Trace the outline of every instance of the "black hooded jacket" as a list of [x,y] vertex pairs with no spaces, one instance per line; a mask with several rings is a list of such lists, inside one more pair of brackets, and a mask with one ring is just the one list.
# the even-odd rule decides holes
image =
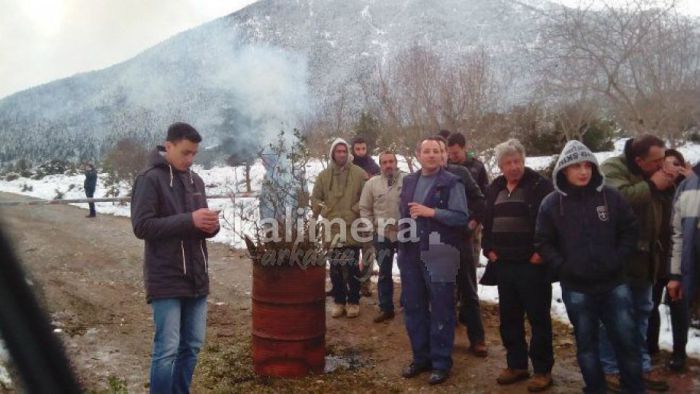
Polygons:
[[603,178],[595,164],[592,179],[586,187],[575,187],[568,183],[563,172],[559,172],[554,179],[557,190],[548,195],[541,204],[538,215],[535,238],[536,246],[553,277],[559,279],[564,289],[591,294],[597,294],[608,291],[624,282],[624,261],[635,249],[639,231],[638,222],[630,206],[616,189],[603,185]]
[[212,237],[216,234],[206,234],[194,226],[192,212],[207,206],[204,184],[201,178],[190,170],[186,172],[178,171],[168,163],[161,153],[165,150],[160,146],[149,155],[149,165],[136,179],[133,189],[131,204],[131,217],[134,234],[140,239],[145,240],[144,277],[147,300],[162,298],[196,297],[209,294],[208,257],[205,239]]

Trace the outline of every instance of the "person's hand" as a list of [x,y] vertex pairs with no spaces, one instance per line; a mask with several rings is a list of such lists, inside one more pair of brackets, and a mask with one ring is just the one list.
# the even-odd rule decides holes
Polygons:
[[209,210],[208,208],[201,208],[193,212],[192,211],[192,216],[195,228],[196,228],[208,234],[212,234],[219,228],[219,224],[218,211]]
[[434,217],[435,213],[435,209],[431,208],[415,202],[409,202],[408,205],[411,218],[415,219],[419,217],[425,217],[429,218]]
[[689,165],[691,164],[685,164],[687,165],[683,167],[679,167],[679,174],[685,177],[689,177],[693,172],[692,167]]
[[542,264],[543,262],[543,261],[540,255],[536,252],[534,253],[533,253],[529,260],[530,263],[536,265]]
[[683,298],[681,282],[677,280],[670,280],[667,285],[667,288],[668,294],[672,301],[677,301]]
[[662,169],[660,169],[653,174],[650,178],[650,181],[655,185],[658,190],[665,190],[672,186],[673,178],[672,174],[669,174]]
[[478,222],[477,221],[472,219],[468,223],[468,228],[469,230],[473,230],[478,226]]
[[489,251],[487,254],[488,259],[492,262],[496,262],[498,259],[498,258],[497,254],[493,251]]

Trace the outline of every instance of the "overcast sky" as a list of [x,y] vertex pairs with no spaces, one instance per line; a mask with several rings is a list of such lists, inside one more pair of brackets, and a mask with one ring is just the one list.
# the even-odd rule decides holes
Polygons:
[[[221,16],[229,14],[256,0],[0,0],[0,98],[24,89],[81,72],[100,69],[125,60],[175,34]],[[685,0],[684,6],[687,11],[700,17],[700,0]],[[579,0],[556,0],[566,4],[575,3]]]
[[85,71],[100,69],[123,61],[177,33],[233,12],[255,1],[253,0],[0,0],[0,97],[37,85]]

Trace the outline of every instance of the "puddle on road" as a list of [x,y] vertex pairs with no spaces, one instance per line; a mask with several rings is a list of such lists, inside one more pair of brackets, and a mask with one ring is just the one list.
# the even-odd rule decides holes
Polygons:
[[332,373],[339,370],[344,370],[353,371],[358,369],[364,365],[364,363],[360,357],[358,353],[352,353],[348,355],[327,355],[325,358],[325,364],[324,373]]

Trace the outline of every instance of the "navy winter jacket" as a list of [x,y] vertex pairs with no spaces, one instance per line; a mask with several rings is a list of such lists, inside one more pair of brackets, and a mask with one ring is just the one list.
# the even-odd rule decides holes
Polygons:
[[85,171],[84,189],[87,196],[91,196],[95,194],[97,179],[97,172],[94,168]]
[[630,206],[616,189],[602,185],[603,179],[595,165],[592,178],[588,186],[581,188],[573,187],[567,182],[563,173],[556,174],[554,182],[558,190],[551,193],[543,200],[538,213],[535,238],[536,246],[554,278],[558,278],[565,289],[591,294],[606,292],[624,282],[624,270],[625,260],[635,249],[639,232],[638,222]]

